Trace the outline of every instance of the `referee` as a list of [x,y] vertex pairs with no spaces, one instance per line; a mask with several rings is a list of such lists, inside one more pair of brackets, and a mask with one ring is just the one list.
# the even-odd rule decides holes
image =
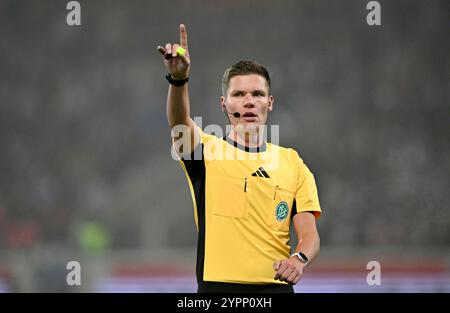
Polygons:
[[[158,46],[168,73],[166,77],[169,83],[167,102],[167,116],[169,125],[172,130],[172,141],[188,180],[194,206],[194,215],[198,233],[198,240],[196,272],[199,292],[293,292],[293,286],[301,280],[304,270],[317,256],[320,248],[320,241],[315,220],[321,215],[321,211],[314,176],[294,149],[277,146],[263,140],[263,130],[269,113],[273,108],[274,99],[270,92],[270,76],[265,67],[253,61],[240,61],[226,70],[222,80],[222,96],[220,100],[222,109],[229,119],[231,130],[223,139],[204,133],[194,122],[190,116],[190,105],[188,91],[190,60],[185,26],[180,24],[180,43]],[[298,239],[298,243],[292,256],[289,245],[291,219]],[[178,135],[173,130],[180,127],[185,131]]]

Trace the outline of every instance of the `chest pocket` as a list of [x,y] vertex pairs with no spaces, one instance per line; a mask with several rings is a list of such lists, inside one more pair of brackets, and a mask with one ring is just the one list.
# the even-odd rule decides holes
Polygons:
[[271,228],[275,230],[285,231],[289,231],[290,222],[290,218],[292,213],[292,209],[294,197],[294,192],[288,189],[282,187],[278,185],[273,186],[272,197],[272,205],[271,210],[267,216],[267,225]]
[[286,188],[279,185],[275,185],[269,180],[256,177],[250,177],[248,185],[247,200],[248,204],[255,213],[255,217],[259,219],[268,227],[276,231],[289,231],[291,212],[294,199],[294,192]]
[[208,186],[212,186],[210,190],[207,194],[207,208],[209,205],[212,209],[212,214],[220,216],[242,219],[248,219],[247,178],[221,175],[214,175],[209,178]]

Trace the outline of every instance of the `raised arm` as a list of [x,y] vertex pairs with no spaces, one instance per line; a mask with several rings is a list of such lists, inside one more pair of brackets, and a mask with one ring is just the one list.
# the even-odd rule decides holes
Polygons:
[[[195,131],[195,125],[190,115],[190,107],[188,89],[188,83],[181,86],[169,85],[167,100],[167,117],[169,126],[172,131],[172,140],[177,142],[178,147],[181,145],[180,153],[184,154],[191,153],[199,143],[199,136]],[[190,57],[188,49],[187,36],[186,28],[182,23],[179,27],[180,35],[180,44],[174,44],[168,43],[163,47],[158,45],[157,49],[163,56],[165,66],[172,79],[177,81],[188,78],[190,66]],[[179,47],[183,48],[185,53],[183,54],[183,50],[176,52]],[[183,131],[181,134],[179,131],[180,125]],[[187,146],[191,149],[186,149]]]

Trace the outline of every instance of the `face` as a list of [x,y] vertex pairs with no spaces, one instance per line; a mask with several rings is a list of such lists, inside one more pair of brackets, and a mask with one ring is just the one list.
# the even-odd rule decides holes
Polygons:
[[240,118],[236,118],[231,115],[229,117],[232,125],[235,126],[240,125],[244,127],[252,126],[265,125],[267,118],[268,112],[272,111],[272,107],[274,99],[269,93],[268,87],[265,78],[256,74],[234,76],[230,79],[227,92],[226,97],[221,96],[221,101],[222,109],[226,109],[230,113],[238,112],[241,114]]

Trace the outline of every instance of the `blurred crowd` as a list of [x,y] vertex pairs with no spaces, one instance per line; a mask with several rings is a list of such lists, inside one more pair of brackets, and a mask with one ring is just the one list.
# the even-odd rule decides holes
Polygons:
[[365,5],[360,0],[331,3],[327,1],[223,1],[212,3],[205,1],[150,2],[146,1],[82,1],[82,26],[65,25],[66,8],[59,1],[2,1],[0,5],[0,103],[0,253],[49,244],[70,247],[113,248],[194,247],[196,238],[192,204],[186,179],[179,165],[170,156],[170,135],[165,116],[165,99],[167,92],[164,68],[155,45],[178,41],[178,23],[187,24],[192,65],[190,87],[192,116],[202,116],[204,124],[225,124],[226,120],[219,108],[220,80],[225,68],[240,59],[253,59],[265,64],[271,72],[275,99],[274,111],[269,117],[269,123],[280,125],[280,140],[282,145],[296,148],[315,175],[324,214],[319,223],[322,245],[448,247],[450,243],[450,199],[448,195],[450,161],[448,122],[450,51],[448,22],[450,5],[448,1],[395,1],[382,4],[382,26],[376,28],[365,23]]

